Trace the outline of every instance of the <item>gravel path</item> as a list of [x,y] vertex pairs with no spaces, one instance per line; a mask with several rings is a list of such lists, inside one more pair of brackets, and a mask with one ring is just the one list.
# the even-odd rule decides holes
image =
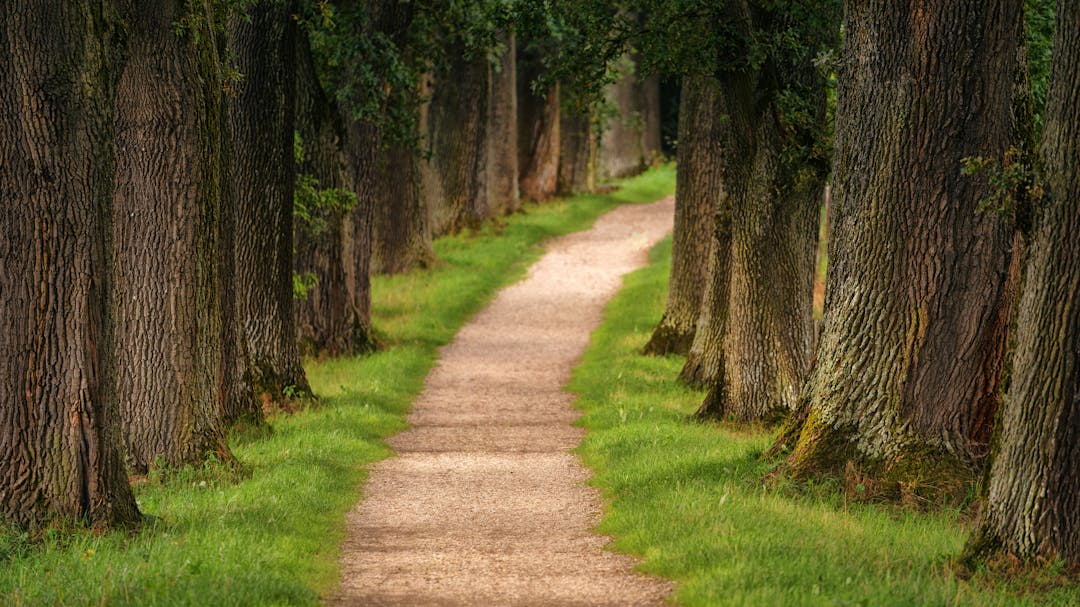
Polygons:
[[491,305],[466,324],[442,354],[410,416],[411,429],[389,440],[398,455],[374,466],[359,506],[347,516],[348,537],[343,546],[343,586],[329,602],[334,605],[532,605],[658,605],[670,590],[667,584],[631,571],[634,559],[601,550],[609,539],[590,531],[599,521],[602,506],[598,493],[586,485],[589,474],[570,450],[579,444],[584,431],[571,425],[579,415],[572,407],[572,396],[562,390],[600,320],[603,306],[621,285],[621,276],[645,264],[647,250],[672,228],[673,202],[671,198],[650,205],[625,205],[601,217],[592,229],[551,241],[545,256],[531,268],[526,279],[501,291]]

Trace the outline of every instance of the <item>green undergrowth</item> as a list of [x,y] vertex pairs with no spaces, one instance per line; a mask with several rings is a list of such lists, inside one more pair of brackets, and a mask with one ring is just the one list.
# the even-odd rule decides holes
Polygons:
[[1080,605],[1080,587],[1055,586],[1052,571],[1007,581],[981,572],[965,582],[954,575],[949,562],[960,554],[971,525],[966,514],[954,509],[925,514],[897,507],[847,502],[836,484],[796,488],[762,480],[770,468],[758,456],[772,444],[773,432],[727,424],[704,424],[688,420],[705,394],[684,388],[677,380],[683,357],[650,357],[639,354],[662,313],[666,295],[671,246],[670,238],[653,249],[650,266],[628,276],[623,290],[608,306],[604,319],[571,382],[588,434],[580,450],[609,506],[599,530],[614,537],[614,549],[643,557],[642,570],[677,581],[673,602],[683,605],[811,606],[954,605],[985,606]]
[[339,582],[338,547],[344,536],[344,513],[355,504],[368,465],[391,454],[382,439],[405,428],[404,417],[436,359],[437,350],[504,285],[522,276],[529,263],[539,256],[543,239],[587,228],[598,215],[624,202],[652,202],[674,191],[674,167],[664,167],[623,183],[624,187],[613,194],[581,196],[537,206],[473,233],[438,240],[434,246],[441,262],[430,270],[373,280],[373,323],[387,348],[372,355],[308,363],[309,380],[319,399],[317,406],[274,419],[271,432],[250,431],[233,437],[230,445],[244,468],[241,473],[217,463],[154,475],[136,486],[137,499],[149,522],[135,534],[53,530],[31,537],[12,531],[0,531],[0,605],[314,605]]

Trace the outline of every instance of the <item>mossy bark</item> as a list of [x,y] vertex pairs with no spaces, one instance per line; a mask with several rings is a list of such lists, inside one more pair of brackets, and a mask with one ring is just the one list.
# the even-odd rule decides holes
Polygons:
[[113,107],[119,70],[119,19],[114,2],[100,0],[11,1],[0,12],[0,42],[8,53],[0,67],[0,192],[0,336],[0,444],[4,444],[0,465],[0,520],[20,526],[43,526],[55,522],[82,521],[99,528],[137,524],[140,517],[124,468],[111,339],[114,322],[110,314],[113,163]]
[[[200,463],[208,457],[231,458],[225,439],[223,415],[229,400],[238,397],[230,380],[236,373],[236,361],[224,340],[236,338],[228,328],[235,304],[231,288],[228,207],[231,203],[227,172],[227,127],[224,120],[223,75],[212,10],[205,6],[193,14],[187,2],[176,0],[152,0],[144,2],[123,2],[121,13],[128,27],[127,59],[118,88],[115,112],[114,277],[113,314],[117,324],[112,345],[117,359],[117,390],[129,467],[140,474],[156,463],[174,466]],[[187,21],[189,33],[176,36],[173,23]]]
[[717,79],[709,76],[684,78],[679,113],[679,137],[672,261],[667,303],[661,320],[644,349],[645,354],[661,355],[674,353],[687,354],[693,342],[705,288],[711,250],[713,217],[722,188],[720,148],[722,144],[721,111]]
[[248,7],[246,14],[230,18],[228,47],[242,78],[230,105],[233,166],[233,192],[236,202],[236,285],[242,330],[249,356],[249,382],[262,397],[273,402],[284,402],[286,389],[292,394],[310,395],[310,388],[300,361],[294,325],[292,264],[293,248],[293,198],[296,174],[294,153],[296,30],[290,3],[263,0]]
[[1001,417],[1000,437],[992,460],[984,526],[968,550],[997,547],[1023,559],[1061,559],[1072,568],[1080,567],[1080,412],[1080,237],[1080,169],[1076,166],[1080,153],[1080,3],[1058,2],[1052,74],[1044,128],[1042,153],[1047,198],[1031,243],[1016,327],[1016,343],[1012,371],[1012,381]]
[[1013,99],[1023,36],[1023,0],[996,0],[973,4],[936,0],[918,8],[875,0],[848,3],[844,25],[833,185],[834,207],[823,329],[813,370],[803,397],[816,424],[806,426],[787,462],[793,475],[842,474],[845,464],[836,455],[845,452],[857,468],[873,466],[883,471],[912,454],[939,453],[949,457],[929,462],[939,479],[970,478],[986,454],[998,397],[1010,308],[1009,272],[1012,232],[1004,220],[975,210],[989,187],[960,173],[961,159],[976,155],[1000,155],[1022,137]]

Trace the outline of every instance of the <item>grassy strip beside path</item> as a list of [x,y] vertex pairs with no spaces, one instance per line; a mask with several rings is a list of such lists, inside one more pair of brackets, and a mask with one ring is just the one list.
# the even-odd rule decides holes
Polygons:
[[757,457],[771,442],[771,433],[687,421],[705,394],[686,389],[677,380],[682,357],[647,357],[639,354],[662,313],[667,290],[671,243],[670,238],[652,251],[650,266],[628,276],[624,288],[606,310],[605,318],[571,383],[589,433],[580,451],[609,505],[600,531],[615,537],[615,549],[644,557],[643,570],[678,581],[677,604],[706,606],[969,605],[973,606],[1080,605],[1080,588],[1050,588],[1057,579],[1052,568],[1035,579],[991,585],[984,573],[966,582],[947,572],[946,561],[959,553],[968,531],[961,512],[922,514],[890,507],[847,503],[833,485],[797,491],[790,487],[766,488],[760,480],[767,468]]
[[436,241],[436,251],[442,262],[435,269],[394,277],[376,277],[373,286],[373,323],[389,348],[370,356],[309,364],[309,378],[320,399],[318,407],[274,420],[272,434],[237,436],[231,444],[249,473],[238,483],[219,465],[170,472],[167,478],[157,475],[135,489],[143,513],[156,517],[134,536],[57,530],[36,538],[0,529],[0,605],[313,605],[338,582],[338,546],[344,534],[344,514],[355,502],[368,465],[391,454],[382,439],[405,428],[404,417],[436,359],[437,348],[449,342],[460,326],[489,301],[498,288],[518,279],[543,250],[539,245],[546,238],[587,228],[597,216],[623,202],[651,202],[674,190],[674,168],[666,167],[629,181],[615,194],[586,196],[529,207],[527,213],[507,218],[500,227]]

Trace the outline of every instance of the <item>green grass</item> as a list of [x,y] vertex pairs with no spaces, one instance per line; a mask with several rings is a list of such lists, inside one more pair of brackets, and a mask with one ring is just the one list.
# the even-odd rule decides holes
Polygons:
[[615,549],[644,557],[642,569],[677,581],[676,604],[709,606],[916,605],[1080,605],[1080,587],[1042,588],[1036,578],[1005,583],[983,573],[966,582],[950,574],[946,563],[959,553],[968,532],[964,514],[954,511],[924,514],[879,505],[847,503],[834,487],[767,487],[760,478],[769,470],[757,457],[770,444],[772,435],[765,431],[687,421],[705,394],[684,388],[677,380],[682,357],[646,357],[638,354],[662,313],[667,287],[671,239],[653,249],[650,266],[627,277],[624,289],[606,310],[605,318],[572,381],[589,435],[579,450],[609,504],[599,531],[613,536]]
[[438,347],[448,342],[460,326],[492,297],[497,288],[518,279],[543,250],[538,246],[545,238],[587,228],[599,214],[622,203],[654,201],[674,190],[674,168],[665,167],[624,183],[624,188],[610,195],[583,196],[534,207],[474,234],[442,239],[435,244],[441,263],[431,270],[374,279],[373,323],[389,348],[369,356],[308,364],[309,379],[320,400],[318,407],[275,420],[270,436],[235,436],[231,446],[249,472],[241,482],[233,482],[219,465],[182,470],[136,487],[141,510],[155,518],[136,534],[94,534],[83,531],[52,531],[32,539],[13,531],[0,532],[0,605],[316,605],[321,594],[332,590],[338,580],[338,547],[344,535],[344,514],[356,501],[369,464],[392,454],[382,439],[405,428],[404,417],[435,360]]

